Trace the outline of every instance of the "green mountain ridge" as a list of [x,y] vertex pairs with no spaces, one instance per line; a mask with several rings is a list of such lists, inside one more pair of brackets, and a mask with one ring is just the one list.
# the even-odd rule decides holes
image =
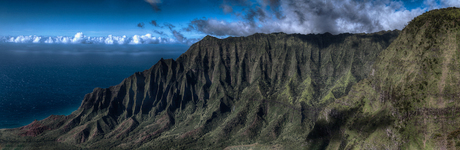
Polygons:
[[[326,128],[331,134],[320,134],[313,138],[317,143],[321,143],[324,149],[458,149],[460,145],[460,119],[459,115],[460,77],[459,67],[460,63],[460,53],[459,49],[460,43],[460,8],[446,8],[425,13],[411,21],[391,45],[379,55],[374,66],[372,75],[356,84],[347,95],[330,104],[322,112],[315,127],[318,133],[322,133]],[[317,138],[322,137],[327,140]]]
[[386,31],[370,34],[311,34],[307,35],[278,33],[266,34],[256,34],[246,37],[234,37],[219,39],[209,36],[191,46],[189,50],[175,60],[163,59],[146,71],[136,73],[117,85],[105,89],[97,88],[85,96],[79,109],[68,116],[52,116],[20,128],[0,130],[0,149],[166,149],[430,149],[457,148],[460,133],[457,105],[460,76],[458,70],[460,55],[458,48],[460,41],[460,10],[455,8],[430,11],[416,18],[402,31]]
[[[191,46],[189,50],[175,60],[169,59],[160,61],[148,70],[136,73],[118,85],[105,89],[97,88],[91,93],[86,95],[79,109],[68,116],[52,116],[44,120],[36,121],[25,127],[0,131],[0,139],[11,147],[38,147],[55,148],[57,144],[72,146],[76,148],[105,149],[151,148],[156,149],[174,148],[181,149],[218,149],[231,146],[258,143],[291,147],[301,146],[314,124],[315,117],[322,107],[348,92],[351,86],[358,81],[367,77],[374,60],[380,52],[388,46],[398,35],[400,31],[389,31],[370,34],[347,34],[333,35],[329,34],[309,35],[276,33],[272,34],[256,34],[246,37],[235,37],[224,39],[219,39],[209,36]],[[48,141],[48,144],[25,144],[27,141]]]

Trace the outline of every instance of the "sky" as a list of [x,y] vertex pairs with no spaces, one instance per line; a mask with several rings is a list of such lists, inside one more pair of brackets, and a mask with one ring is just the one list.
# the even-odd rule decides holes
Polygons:
[[0,36],[15,36],[26,35],[49,36],[74,36],[81,31],[86,36],[106,36],[110,35],[119,36],[149,35],[155,37],[160,37],[181,43],[189,43],[197,41],[207,35],[223,38],[231,36],[246,36],[256,33],[267,33],[278,32],[307,34],[328,32],[333,34],[348,33],[370,33],[385,30],[403,29],[407,23],[415,17],[429,10],[448,7],[460,7],[460,0],[0,0]]

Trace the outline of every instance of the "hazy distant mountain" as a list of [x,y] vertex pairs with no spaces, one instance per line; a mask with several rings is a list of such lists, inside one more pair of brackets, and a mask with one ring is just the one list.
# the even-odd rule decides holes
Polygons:
[[371,34],[347,34],[333,35],[329,34],[309,35],[276,33],[270,34],[257,34],[246,37],[234,37],[219,39],[209,36],[191,46],[189,50],[177,59],[161,60],[148,70],[136,73],[118,85],[105,89],[97,88],[91,93],[86,95],[79,109],[68,116],[53,116],[20,128],[0,130],[0,147],[23,148],[37,147],[41,148],[142,149],[318,149],[452,149],[460,147],[460,121],[458,105],[460,98],[460,9],[448,8],[428,12],[416,18],[402,31],[390,31]]

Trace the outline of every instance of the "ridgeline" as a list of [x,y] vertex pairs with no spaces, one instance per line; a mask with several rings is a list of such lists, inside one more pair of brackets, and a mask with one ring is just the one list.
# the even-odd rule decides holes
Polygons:
[[402,31],[386,31],[370,34],[311,34],[307,35],[278,33],[266,34],[256,34],[246,37],[234,37],[219,39],[209,36],[191,46],[189,50],[176,59],[161,60],[149,69],[136,73],[117,85],[104,89],[98,88],[86,95],[79,109],[68,116],[52,116],[20,128],[0,130],[0,148],[79,149],[274,149],[410,149],[429,149],[452,148],[458,145],[460,132],[457,107],[460,94],[460,74],[458,70],[460,55],[458,51],[460,31],[460,10],[455,8],[429,11],[416,18]]

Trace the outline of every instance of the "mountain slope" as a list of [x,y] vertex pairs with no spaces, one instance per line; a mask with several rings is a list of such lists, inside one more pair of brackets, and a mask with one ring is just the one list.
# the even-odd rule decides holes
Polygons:
[[[91,93],[86,95],[79,109],[68,116],[51,116],[45,120],[37,121],[21,128],[0,130],[0,143],[8,143],[9,147],[26,147],[58,148],[63,146],[76,148],[109,149],[145,148],[154,149],[204,149],[239,148],[238,145],[263,148],[273,145],[280,148],[301,148],[309,142],[305,140],[315,124],[316,118],[322,107],[347,94],[353,84],[367,77],[377,55],[391,43],[398,35],[400,31],[389,31],[370,34],[348,34],[332,35],[328,33],[316,35],[308,35],[276,33],[272,34],[257,34],[246,37],[234,37],[219,39],[209,36],[191,46],[189,50],[175,60],[161,60],[149,69],[131,76],[118,85],[105,89],[97,88]],[[39,143],[45,141],[43,145],[32,145],[31,141]]]
[[[460,127],[459,107],[460,95],[460,50],[460,8],[448,8],[427,12],[411,21],[393,43],[379,55],[373,68],[372,75],[353,86],[348,95],[339,99],[325,108],[322,112],[309,138],[325,148],[332,149],[451,149],[460,148]],[[329,131],[324,135],[325,130]]]

